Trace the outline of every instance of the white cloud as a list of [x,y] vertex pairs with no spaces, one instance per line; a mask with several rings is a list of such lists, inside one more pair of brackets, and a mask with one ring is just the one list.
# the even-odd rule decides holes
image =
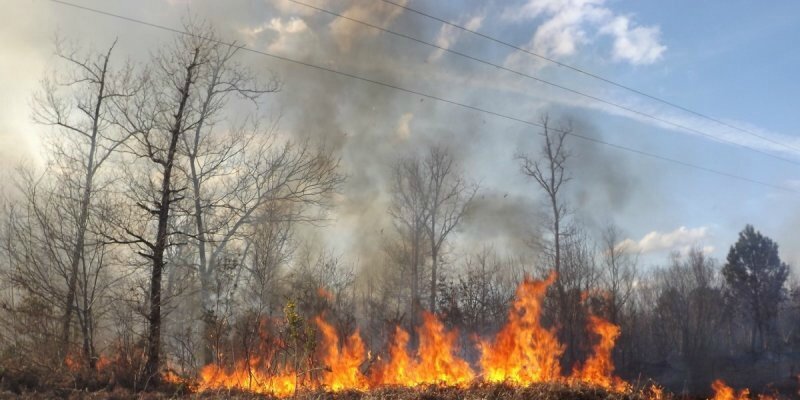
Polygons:
[[[292,2],[289,0],[266,0],[267,3],[274,6],[278,10],[283,13],[287,13],[305,16],[310,16],[314,15],[317,11],[312,8],[303,6],[299,4]],[[327,3],[327,0],[318,0],[314,3],[319,7],[326,7]]]
[[667,47],[660,43],[660,28],[656,26],[650,27],[636,26],[632,26],[630,18],[626,16],[617,16],[601,29],[601,33],[612,35],[614,39],[613,51],[612,55],[615,60],[628,62],[635,65],[654,63],[660,59]]
[[[611,36],[613,41],[612,58],[617,61],[623,61],[636,65],[653,63],[661,58],[666,48],[660,41],[660,29],[656,26],[637,26],[630,16],[617,15],[609,8],[604,6],[605,0],[529,0],[520,8],[507,8],[503,14],[504,18],[514,21],[527,21],[539,18],[543,18],[526,47],[537,53],[550,57],[562,57],[575,54],[580,46],[591,42],[601,36]],[[536,60],[513,52],[506,61],[507,65],[516,67],[532,65]]]
[[270,52],[274,52],[280,54],[285,54],[294,50],[309,39],[303,34],[311,33],[307,24],[303,19],[296,17],[284,18],[273,18],[263,24],[253,28],[244,28],[239,31],[245,38],[249,45],[254,45],[260,36],[266,32],[274,32],[278,36],[266,47]]
[[[389,26],[398,16],[402,14],[403,9],[390,4],[377,1],[370,2],[359,2],[354,5],[343,12],[342,15],[348,18],[361,21],[367,21],[375,25],[385,28]],[[381,31],[354,22],[343,18],[336,18],[330,24],[330,30],[340,50],[348,52],[355,40],[368,36],[377,36]],[[406,0],[399,0],[397,4],[405,5]]]
[[[463,30],[456,28],[451,25],[443,24],[436,39],[435,44],[445,49],[449,49],[460,37],[464,32]],[[467,19],[463,26],[469,30],[474,31],[480,29],[486,14],[478,14]],[[435,49],[429,58],[429,61],[435,61],[439,59],[445,51],[441,49]],[[462,25],[460,22],[456,24]]]
[[[682,226],[670,232],[663,232],[653,231],[647,234],[637,241],[629,238],[618,244],[618,248],[623,248],[627,251],[639,252],[643,254],[657,252],[678,251],[685,254],[691,247],[700,245],[701,243],[710,239],[709,228],[704,226],[695,228],[687,228]],[[708,254],[714,251],[714,247],[706,245],[702,248],[703,252]]]

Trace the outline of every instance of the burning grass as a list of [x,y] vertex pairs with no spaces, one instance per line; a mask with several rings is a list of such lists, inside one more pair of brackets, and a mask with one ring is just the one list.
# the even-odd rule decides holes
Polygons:
[[[563,399],[586,400],[604,399],[613,400],[622,400],[653,399],[650,391],[632,391],[625,393],[612,392],[596,386],[552,383],[542,383],[521,387],[510,384],[494,383],[476,383],[465,386],[422,385],[414,388],[395,386],[389,386],[365,392],[352,390],[334,393],[330,392],[307,392],[298,394],[297,399],[390,400],[422,399],[429,400],[498,399],[515,400],[548,400]],[[244,399],[254,398],[247,394],[216,393],[217,397]],[[205,395],[215,395],[209,393],[199,394],[201,399]]]
[[589,318],[588,330],[597,338],[592,354],[568,375],[563,374],[560,361],[565,348],[559,341],[555,330],[541,326],[541,312],[547,289],[554,281],[555,274],[544,280],[525,279],[518,288],[505,325],[494,338],[477,340],[479,368],[474,368],[464,359],[459,356],[463,343],[459,343],[458,331],[448,329],[433,313],[423,313],[421,324],[415,330],[418,343],[415,349],[410,348],[410,334],[397,325],[384,358],[371,358],[358,331],[340,337],[335,328],[320,315],[313,320],[322,336],[317,351],[320,368],[272,362],[279,358],[268,349],[257,357],[226,368],[215,364],[207,366],[201,371],[198,383],[199,391],[228,390],[234,389],[285,397],[300,391],[325,389],[335,392],[382,390],[386,387],[416,387],[430,385],[465,388],[478,383],[509,384],[518,387],[527,387],[539,383],[570,383],[579,387],[586,384],[619,393],[630,393],[630,386],[614,375],[612,352],[620,328],[597,316]]
[[[423,314],[422,323],[416,329],[417,344],[415,350],[410,347],[410,333],[397,326],[384,357],[372,358],[357,329],[344,337],[321,315],[313,320],[322,338],[316,345],[314,361],[296,359],[294,363],[282,362],[269,346],[262,346],[262,354],[228,366],[210,364],[202,369],[197,378],[183,378],[170,371],[163,373],[153,392],[137,393],[111,389],[89,392],[52,388],[45,397],[28,394],[36,389],[24,381],[21,387],[4,386],[27,398],[170,398],[179,397],[204,399],[227,398],[370,399],[527,399],[538,400],[561,399],[644,399],[657,400],[675,398],[655,386],[635,387],[615,376],[612,355],[615,342],[620,333],[619,327],[597,316],[589,316],[587,329],[595,336],[595,343],[588,357],[565,374],[559,361],[566,347],[559,342],[555,330],[544,328],[540,322],[542,306],[547,289],[554,279],[553,275],[544,280],[526,279],[519,285],[505,325],[494,338],[477,340],[479,355],[476,369],[460,356],[459,333],[449,329],[432,313]],[[764,395],[751,397],[747,389],[736,391],[721,381],[714,381],[714,400],[773,399]],[[134,370],[134,363],[110,360],[97,364],[97,369],[119,379],[125,370]],[[300,337],[300,325],[296,324],[291,331],[295,340]],[[296,315],[289,306],[287,316]],[[286,317],[297,322],[300,318]]]
[[[300,400],[323,400],[327,399],[350,400],[409,400],[413,399],[442,400],[499,399],[508,400],[597,400],[601,399],[614,400],[635,400],[654,399],[653,394],[649,389],[642,391],[632,391],[625,393],[612,392],[596,386],[552,383],[540,383],[525,387],[520,387],[509,384],[497,384],[476,383],[465,386],[424,385],[414,388],[391,386],[369,391],[347,390],[338,392],[324,391],[308,391],[298,392],[293,398]],[[258,394],[236,390],[218,390],[187,394],[168,392],[133,393],[121,390],[92,392],[64,389],[39,393],[27,393],[19,395],[8,392],[0,394],[0,399],[12,398],[35,399],[116,399],[120,400],[135,399],[149,399],[156,400],[180,398],[189,399],[236,399],[240,400],[251,399],[279,399],[273,395]],[[660,399],[668,399],[672,397],[660,397]]]

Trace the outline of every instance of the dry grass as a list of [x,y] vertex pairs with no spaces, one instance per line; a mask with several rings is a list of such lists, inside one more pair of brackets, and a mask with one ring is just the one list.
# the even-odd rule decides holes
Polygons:
[[[643,400],[650,397],[647,392],[613,393],[597,387],[556,384],[540,384],[522,388],[518,388],[501,384],[475,384],[467,388],[432,386],[421,387],[413,389],[396,387],[389,387],[367,392],[354,391],[335,393],[321,391],[300,393],[294,398],[301,400],[410,400],[414,399],[427,400],[466,400],[489,399],[517,400]],[[193,394],[167,391],[140,393],[133,393],[124,390],[91,392],[65,389],[57,389],[42,393],[24,392],[19,394],[10,392],[0,393],[0,399],[12,399],[16,398],[31,399],[112,399],[119,400],[136,399],[149,400],[182,399],[205,400],[228,399],[236,400],[267,399],[272,397],[247,393],[226,391],[197,393]]]

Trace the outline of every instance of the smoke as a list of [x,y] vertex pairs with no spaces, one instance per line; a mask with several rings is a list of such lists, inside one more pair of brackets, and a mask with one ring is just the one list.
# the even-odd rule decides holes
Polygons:
[[545,220],[541,205],[531,198],[506,193],[492,192],[488,193],[484,192],[475,198],[464,220],[462,238],[464,242],[464,248],[478,249],[488,244],[510,256],[517,256],[527,254],[541,238],[542,232],[545,227],[541,222]]
[[[573,137],[569,142],[571,155],[567,167],[572,178],[567,188],[567,197],[571,207],[580,221],[595,229],[599,228],[623,214],[637,199],[638,194],[642,188],[641,175],[626,153],[582,139]],[[572,113],[567,113],[564,118],[571,124],[574,133],[598,140],[607,140],[602,130],[583,117]]]
[[[330,213],[332,221],[321,229],[302,229],[299,236],[311,241],[320,240],[347,259],[367,267],[385,260],[381,242],[393,228],[388,214],[391,167],[402,157],[421,154],[432,145],[447,147],[467,176],[483,186],[459,232],[460,248],[469,249],[476,243],[493,242],[500,251],[516,252],[529,251],[527,243],[539,236],[546,220],[540,209],[540,191],[533,181],[525,181],[513,156],[520,150],[537,155],[541,143],[531,127],[521,127],[498,118],[355,79],[242,51],[239,61],[250,66],[256,75],[276,75],[283,83],[282,92],[269,96],[264,113],[281,115],[279,134],[302,140],[308,139],[335,151],[348,178]],[[495,70],[445,53],[435,57],[437,50],[345,20],[285,1],[255,3],[169,2],[160,16],[145,15],[143,11],[126,3],[91,2],[87,5],[177,28],[187,19],[208,20],[223,38],[234,40],[251,48],[358,75],[370,79],[492,109],[503,109],[491,99],[516,100],[521,91],[504,98],[506,88]],[[573,179],[568,186],[567,198],[578,215],[593,221],[595,216],[622,212],[640,183],[628,161],[615,150],[577,140],[569,141],[574,153],[569,166]],[[361,20],[433,42],[442,34],[440,25],[416,16],[404,14],[400,8],[382,2],[346,1],[314,1],[310,3]],[[118,21],[102,19],[102,31],[120,35],[119,54],[143,57],[171,38],[169,34],[136,25],[117,26]],[[452,48],[469,44],[469,54],[489,53],[489,44],[464,34],[447,43]],[[576,132],[603,137],[582,118],[571,115]],[[548,105],[536,93],[524,94],[526,103],[537,106],[527,112],[533,120],[540,111],[536,107]],[[517,141],[506,133],[511,129],[523,131],[527,140]],[[73,21],[63,30],[85,34]],[[463,85],[474,80],[476,85]]]

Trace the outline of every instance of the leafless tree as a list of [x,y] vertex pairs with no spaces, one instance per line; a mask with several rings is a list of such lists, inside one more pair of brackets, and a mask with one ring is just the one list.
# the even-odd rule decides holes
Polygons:
[[458,169],[451,154],[443,147],[432,147],[423,161],[423,169],[425,184],[422,195],[425,209],[424,214],[424,224],[430,247],[431,267],[430,295],[429,306],[431,312],[436,312],[438,286],[439,264],[442,248],[451,232],[458,226],[477,190],[477,186],[468,184]]
[[631,249],[629,245],[623,242],[619,229],[613,225],[609,225],[602,234],[602,271],[600,275],[603,289],[608,294],[608,311],[610,321],[615,324],[620,324],[620,312],[625,309],[633,293],[638,271],[637,267],[638,259],[638,254]]
[[501,259],[492,247],[482,247],[477,253],[468,255],[458,273],[446,284],[439,302],[440,306],[439,310],[443,315],[444,320],[465,330],[483,335],[493,333],[506,320],[508,306],[514,294],[517,283],[523,279],[523,275],[516,267],[514,259]]
[[719,272],[715,260],[707,257],[700,248],[692,248],[685,257],[675,252],[671,257],[671,265],[657,272],[659,287],[657,303],[655,311],[657,327],[663,340],[662,346],[667,350],[665,353],[676,357],[687,365],[687,381],[696,390],[706,384],[711,377],[711,362],[714,348],[720,343],[714,340],[719,330],[724,308],[723,296],[719,283]]
[[417,315],[421,309],[420,292],[419,288],[422,272],[423,259],[425,255],[424,243],[426,232],[426,225],[428,217],[425,197],[426,183],[422,164],[417,157],[400,160],[394,167],[391,194],[392,192],[392,202],[389,209],[389,214],[393,217],[394,226],[400,236],[399,243],[391,248],[395,259],[400,259],[401,263],[409,267],[410,293],[408,312],[410,322],[412,326],[416,323]]
[[561,243],[565,235],[564,222],[568,215],[568,210],[562,197],[561,189],[571,179],[566,169],[566,163],[570,156],[569,150],[566,146],[566,139],[571,131],[571,126],[567,124],[556,128],[552,127],[548,115],[543,115],[540,121],[543,128],[544,143],[541,150],[541,158],[522,153],[516,156],[521,165],[522,173],[534,179],[545,193],[552,213],[552,223],[550,227],[552,238],[552,245],[545,247],[552,260],[552,265],[557,275],[555,286],[558,292],[559,302],[563,303],[565,299],[565,291],[561,276],[562,262],[561,252],[562,248]]
[[[190,212],[196,223],[194,227],[197,237],[191,240],[197,244],[199,260],[198,269],[201,285],[201,296],[204,313],[214,313],[209,285],[213,278],[220,258],[236,243],[242,249],[249,247],[253,229],[257,223],[287,223],[316,222],[325,216],[318,211],[324,210],[330,195],[336,191],[343,178],[337,171],[338,162],[330,153],[313,149],[309,142],[277,144],[275,137],[255,131],[244,136],[229,138],[230,142],[217,144],[214,149],[229,149],[231,144],[243,147],[229,151],[237,154],[208,166],[203,162],[188,176],[193,188],[191,195],[194,207]],[[189,156],[190,163],[197,163],[197,157]],[[210,354],[206,354],[206,361],[211,362]]]
[[[124,194],[128,201],[120,207],[130,209],[131,214],[117,220],[118,231],[108,236],[112,242],[134,246],[138,254],[150,263],[148,298],[146,360],[143,377],[144,383],[156,378],[161,360],[162,296],[162,280],[166,263],[165,255],[168,247],[185,242],[187,233],[172,229],[179,225],[170,223],[178,203],[185,199],[186,182],[180,179],[178,165],[182,161],[180,148],[183,138],[195,130],[202,116],[198,109],[199,81],[210,67],[209,61],[216,42],[200,33],[179,37],[173,46],[166,48],[156,56],[152,67],[141,74],[140,79],[146,87],[135,96],[114,101],[118,111],[117,124],[131,135],[130,143],[125,146],[138,171],[128,170],[127,189]],[[198,32],[197,27],[188,27],[193,32]]]
[[428,308],[434,312],[436,308],[438,287],[439,265],[443,247],[448,237],[460,222],[477,190],[477,186],[471,185],[464,179],[452,156],[444,147],[431,147],[423,157],[415,156],[400,160],[393,168],[392,201],[389,212],[402,239],[399,247],[393,247],[395,255],[408,259],[404,262],[410,267],[411,292],[409,310],[412,326],[421,307],[419,283],[422,278],[422,269],[425,257],[430,256],[430,287]]
[[[60,328],[57,335],[49,327],[57,320],[62,323],[71,274],[71,253],[79,226],[80,206],[76,194],[82,192],[76,182],[58,170],[48,169],[41,173],[20,167],[16,179],[16,199],[9,202],[3,210],[2,243],[0,252],[8,262],[8,266],[3,272],[5,279],[17,288],[21,304],[9,303],[4,309],[20,317],[26,313],[30,319],[35,314],[41,323],[33,324],[14,335],[17,344],[24,348],[26,340],[38,335],[45,343],[27,342],[33,347],[27,348],[32,358],[45,357],[51,365],[60,365],[69,356],[72,362],[84,362],[83,367],[94,368],[97,357],[95,342],[98,320],[110,305],[105,295],[118,277],[108,272],[113,263],[114,251],[101,240],[97,233],[105,230],[102,219],[92,218],[86,228],[85,241],[82,251],[82,259],[77,272],[73,316],[79,324],[70,328],[71,333],[78,332],[82,340],[80,354],[64,354],[61,340],[63,333]],[[96,213],[101,199],[93,199],[92,210]],[[30,336],[41,327],[48,332]],[[67,350],[73,350],[70,341]]]
[[[223,255],[232,251],[231,245],[249,249],[247,238],[253,234],[253,228],[260,218],[270,218],[266,223],[317,221],[322,215],[306,212],[313,207],[317,212],[326,202],[326,198],[336,190],[343,178],[337,171],[338,161],[330,153],[312,148],[309,142],[280,142],[276,137],[273,126],[262,129],[258,123],[237,127],[218,124],[233,94],[258,105],[261,98],[280,89],[280,82],[273,78],[264,83],[259,82],[251,72],[234,61],[240,47],[213,42],[208,44],[206,65],[200,70],[197,79],[198,92],[196,121],[190,134],[181,137],[181,151],[186,153],[188,168],[181,166],[191,187],[187,196],[192,205],[187,212],[193,220],[193,237],[189,239],[197,248],[197,270],[200,281],[200,297],[204,322],[214,318],[215,307],[211,302],[213,295],[211,287]],[[202,357],[207,363],[213,361],[211,351],[207,346]],[[202,36],[214,39],[214,31],[205,30]],[[285,211],[281,216],[275,211]],[[250,116],[254,121],[259,116]]]
[[102,168],[128,137],[111,124],[111,102],[116,98],[130,96],[137,88],[132,84],[129,65],[116,70],[110,61],[115,42],[104,52],[78,51],[56,39],[56,54],[63,63],[62,72],[43,80],[42,89],[34,96],[33,117],[36,122],[51,128],[46,137],[46,168],[42,173],[21,169],[17,177],[19,200],[7,213],[6,250],[10,259],[26,253],[25,260],[11,269],[11,279],[26,289],[28,295],[50,304],[54,313],[60,313],[61,328],[58,339],[51,339],[58,347],[61,360],[65,360],[71,345],[72,323],[77,319],[82,339],[82,359],[87,367],[94,368],[96,360],[94,345],[95,319],[100,307],[97,302],[107,283],[104,269],[108,263],[109,248],[98,240],[98,233],[106,228],[96,215],[111,174],[103,174]]
[[[93,52],[85,53],[69,49],[60,40],[56,40],[57,55],[67,67],[65,72],[51,79],[44,79],[42,91],[35,96],[33,116],[36,122],[53,128],[58,135],[49,142],[49,159],[69,185],[64,188],[72,192],[69,196],[75,199],[75,225],[68,255],[67,285],[60,343],[63,356],[69,345],[70,327],[76,307],[76,294],[78,290],[80,269],[85,263],[87,229],[90,225],[92,204],[96,197],[98,176],[101,168],[127,138],[127,134],[115,128],[111,122],[111,103],[115,98],[133,95],[135,88],[131,81],[131,70],[128,65],[116,71],[111,64],[111,57],[116,41],[104,52]],[[94,360],[88,335],[84,333],[84,346],[85,358],[90,367],[94,368]],[[66,208],[72,205],[62,203]]]

